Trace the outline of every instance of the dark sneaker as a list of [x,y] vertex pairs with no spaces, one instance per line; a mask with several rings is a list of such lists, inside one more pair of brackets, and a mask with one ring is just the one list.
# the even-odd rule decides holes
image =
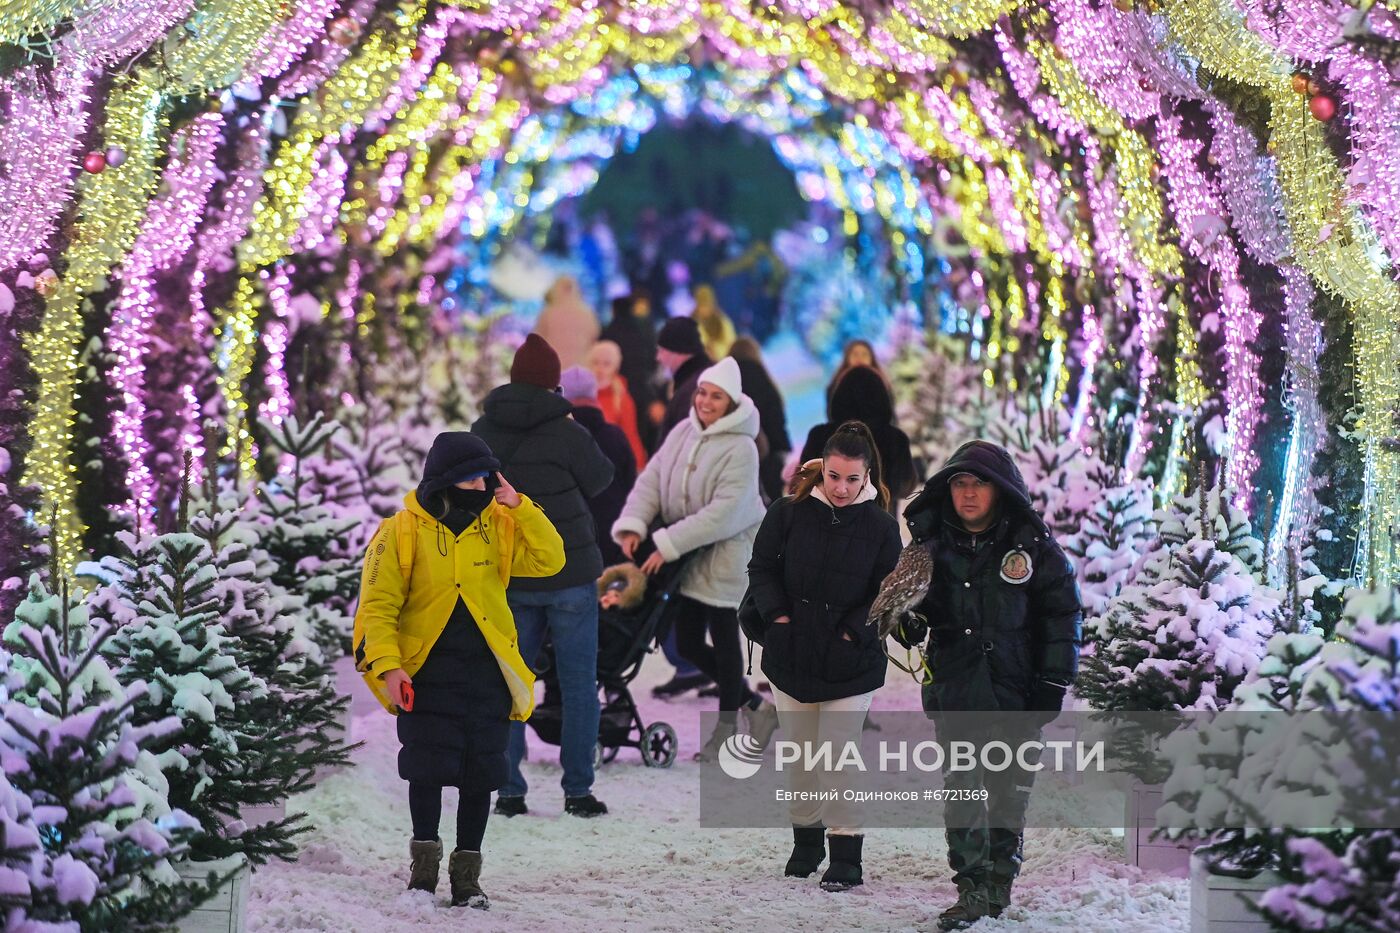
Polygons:
[[710,685],[702,687],[697,691],[697,695],[702,698],[718,698],[720,690],[717,684],[711,684]]
[[565,801],[565,813],[572,815],[587,818],[597,817],[609,813],[606,805],[591,794],[579,796],[566,796]]
[[704,674],[699,672],[689,675],[677,675],[666,683],[653,688],[652,695],[657,698],[668,698],[677,696],[695,688],[702,687],[711,683],[711,679]]
[[512,817],[528,813],[525,796],[506,796],[502,795],[497,797],[493,812],[497,815],[508,817]]

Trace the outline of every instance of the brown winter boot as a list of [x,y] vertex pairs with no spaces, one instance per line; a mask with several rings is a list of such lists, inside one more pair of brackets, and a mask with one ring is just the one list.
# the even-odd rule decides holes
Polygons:
[[410,875],[408,890],[418,890],[435,893],[439,879],[439,871],[442,854],[442,843],[438,840],[422,840],[412,839],[410,845]]
[[453,906],[468,906],[475,909],[485,910],[489,909],[489,901],[479,882],[482,865],[482,854],[477,851],[456,850],[451,853],[449,864],[449,875]]
[[961,930],[969,927],[990,913],[990,907],[986,887],[977,881],[968,880],[959,883],[959,898],[955,904],[940,914],[938,921],[939,929],[943,931]]

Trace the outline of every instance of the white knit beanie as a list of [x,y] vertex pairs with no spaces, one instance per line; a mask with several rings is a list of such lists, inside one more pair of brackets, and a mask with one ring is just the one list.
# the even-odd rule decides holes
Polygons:
[[721,389],[737,403],[740,399],[742,392],[742,382],[739,368],[737,362],[731,357],[725,357],[701,373],[698,378],[698,383],[709,383]]

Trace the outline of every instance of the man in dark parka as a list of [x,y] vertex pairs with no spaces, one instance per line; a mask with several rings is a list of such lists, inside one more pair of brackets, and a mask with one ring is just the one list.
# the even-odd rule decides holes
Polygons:
[[[1073,568],[1030,503],[1027,486],[1009,452],[996,444],[976,439],[961,446],[904,512],[914,540],[929,549],[934,569],[927,595],[916,612],[927,620],[932,683],[924,692],[928,712],[1030,712],[1036,715],[1007,717],[1017,741],[1029,739],[1060,710],[1064,695],[1076,676],[1080,641],[1081,607]],[[959,891],[959,901],[939,918],[942,930],[962,929],[984,916],[998,916],[1010,902],[1011,885],[1020,869],[1025,818],[1033,772],[1012,768],[1002,771],[949,772],[948,787],[985,788],[986,799],[945,803],[949,859]],[[909,646],[924,641],[918,623],[904,623],[895,638]]]
[[[509,383],[492,390],[483,402],[484,415],[473,425],[471,432],[487,442],[518,490],[526,494],[544,510],[564,540],[565,567],[554,577],[512,580],[506,594],[518,631],[520,656],[533,667],[547,632],[553,644],[563,703],[563,731],[560,751],[566,812],[581,816],[606,814],[606,807],[593,796],[593,753],[598,735],[600,711],[596,683],[598,610],[595,583],[604,568],[588,500],[604,492],[613,480],[614,468],[586,428],[570,418],[573,407],[558,391],[562,368],[557,353],[537,334],[529,334],[513,359]],[[519,767],[526,747],[523,723],[513,723],[509,752],[510,776],[499,792],[495,812],[508,816],[525,813],[526,782]]]

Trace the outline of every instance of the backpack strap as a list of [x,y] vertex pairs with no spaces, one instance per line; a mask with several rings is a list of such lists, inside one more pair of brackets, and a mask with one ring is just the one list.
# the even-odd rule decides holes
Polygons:
[[417,531],[415,518],[411,512],[405,509],[398,512],[394,517],[398,559],[402,577],[407,585],[410,580],[415,554]]

